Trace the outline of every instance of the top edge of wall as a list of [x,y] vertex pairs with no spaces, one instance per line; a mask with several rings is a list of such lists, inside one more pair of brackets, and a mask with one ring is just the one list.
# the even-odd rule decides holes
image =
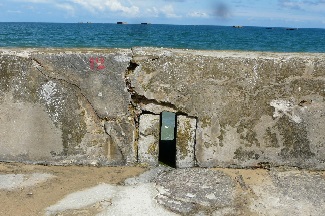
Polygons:
[[27,57],[31,54],[36,53],[47,53],[51,54],[60,53],[70,54],[75,53],[101,53],[106,54],[117,52],[123,52],[130,53],[132,52],[134,56],[145,55],[171,56],[174,54],[183,55],[204,56],[208,57],[229,58],[263,58],[267,59],[274,58],[325,58],[325,53],[293,52],[280,52],[254,51],[220,50],[205,50],[183,49],[170,48],[156,47],[134,47],[129,49],[127,48],[8,48],[2,47],[4,48],[0,48],[0,54],[15,55],[23,57]]

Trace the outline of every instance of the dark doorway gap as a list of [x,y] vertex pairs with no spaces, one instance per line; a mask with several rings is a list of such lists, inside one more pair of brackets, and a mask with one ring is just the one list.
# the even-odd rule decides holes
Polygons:
[[[162,112],[160,115],[160,123],[159,144],[159,162],[160,162],[169,166],[176,168],[176,144],[177,124],[177,115],[174,113],[166,112]],[[168,116],[174,116],[174,124],[170,124],[166,126],[166,121],[168,121]],[[174,133],[172,134],[164,134],[162,133]],[[162,128],[162,127],[166,127],[167,128]],[[173,130],[172,128],[168,127],[173,127]]]

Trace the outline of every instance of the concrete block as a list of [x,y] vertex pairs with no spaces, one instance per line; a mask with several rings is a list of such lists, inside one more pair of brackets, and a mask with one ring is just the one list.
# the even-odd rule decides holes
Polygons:
[[[325,102],[324,79],[325,53],[274,53],[219,51],[200,51],[158,48],[138,48],[131,49],[0,49],[0,160],[86,164],[92,163],[111,164],[133,164],[137,159],[137,149],[139,162],[158,165],[159,115],[163,110],[180,114],[177,154],[178,167],[192,166],[194,154],[191,149],[195,149],[195,160],[200,167],[254,167],[266,164],[270,166],[293,166],[312,169],[325,169],[324,145],[325,141],[325,122],[324,118]],[[194,121],[186,122],[185,115],[197,120],[196,134],[194,139]],[[136,122],[140,115],[140,123]]]
[[177,125],[176,146],[176,167],[179,168],[183,168],[194,167],[195,163],[195,152],[196,130],[196,119],[181,115],[177,115]]
[[[131,58],[131,50],[96,50],[36,49],[24,50],[22,55],[19,49],[0,50],[0,161],[19,161],[23,162],[65,164],[124,164],[130,161],[136,162],[136,158],[132,140],[134,133],[134,123],[127,124],[122,120],[130,118],[129,109],[130,95],[127,91],[124,76]],[[122,123],[117,129],[121,142],[113,141],[104,129],[105,120],[116,119]],[[126,136],[122,138],[125,132]]]
[[[324,133],[319,132],[325,128],[324,120],[318,117],[322,115],[324,108],[324,76],[325,54],[319,53],[273,53],[251,52],[217,51],[199,51],[157,48],[143,48],[139,47],[133,49],[133,62],[139,66],[129,75],[133,91],[146,102],[141,108],[153,112],[161,110],[161,106],[165,106],[177,113],[182,113],[197,118],[196,157],[198,165],[202,167],[228,166],[243,167],[259,166],[266,163],[276,166],[282,165],[321,169],[325,168],[323,146],[325,139]],[[150,106],[150,102],[158,107]]]
[[110,141],[111,141],[110,145],[109,152],[108,151],[109,156],[112,160],[120,162],[122,164],[128,164],[130,165],[136,163],[137,157],[136,159],[135,136],[135,126],[133,122],[128,119],[120,119],[116,121],[109,121],[105,123],[105,129],[106,133],[110,136]]
[[158,165],[159,148],[159,144],[160,122],[160,115],[144,114],[140,116],[139,127],[139,131],[138,152],[138,162],[154,166]]

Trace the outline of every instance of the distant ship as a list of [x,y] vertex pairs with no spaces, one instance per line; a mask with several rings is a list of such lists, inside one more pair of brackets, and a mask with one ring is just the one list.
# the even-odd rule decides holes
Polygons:
[[117,22],[117,24],[127,24],[127,22]]
[[140,24],[144,25],[148,25],[152,23],[144,22]]
[[233,28],[243,28],[243,26],[233,26]]
[[298,30],[298,28],[286,28],[286,30]]

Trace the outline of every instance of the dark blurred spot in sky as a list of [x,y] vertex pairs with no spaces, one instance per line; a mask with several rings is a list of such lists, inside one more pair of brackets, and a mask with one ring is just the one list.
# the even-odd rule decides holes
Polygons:
[[214,8],[214,15],[218,18],[222,19],[226,19],[230,18],[231,14],[231,12],[229,4],[226,3],[221,1],[219,1],[215,3]]

